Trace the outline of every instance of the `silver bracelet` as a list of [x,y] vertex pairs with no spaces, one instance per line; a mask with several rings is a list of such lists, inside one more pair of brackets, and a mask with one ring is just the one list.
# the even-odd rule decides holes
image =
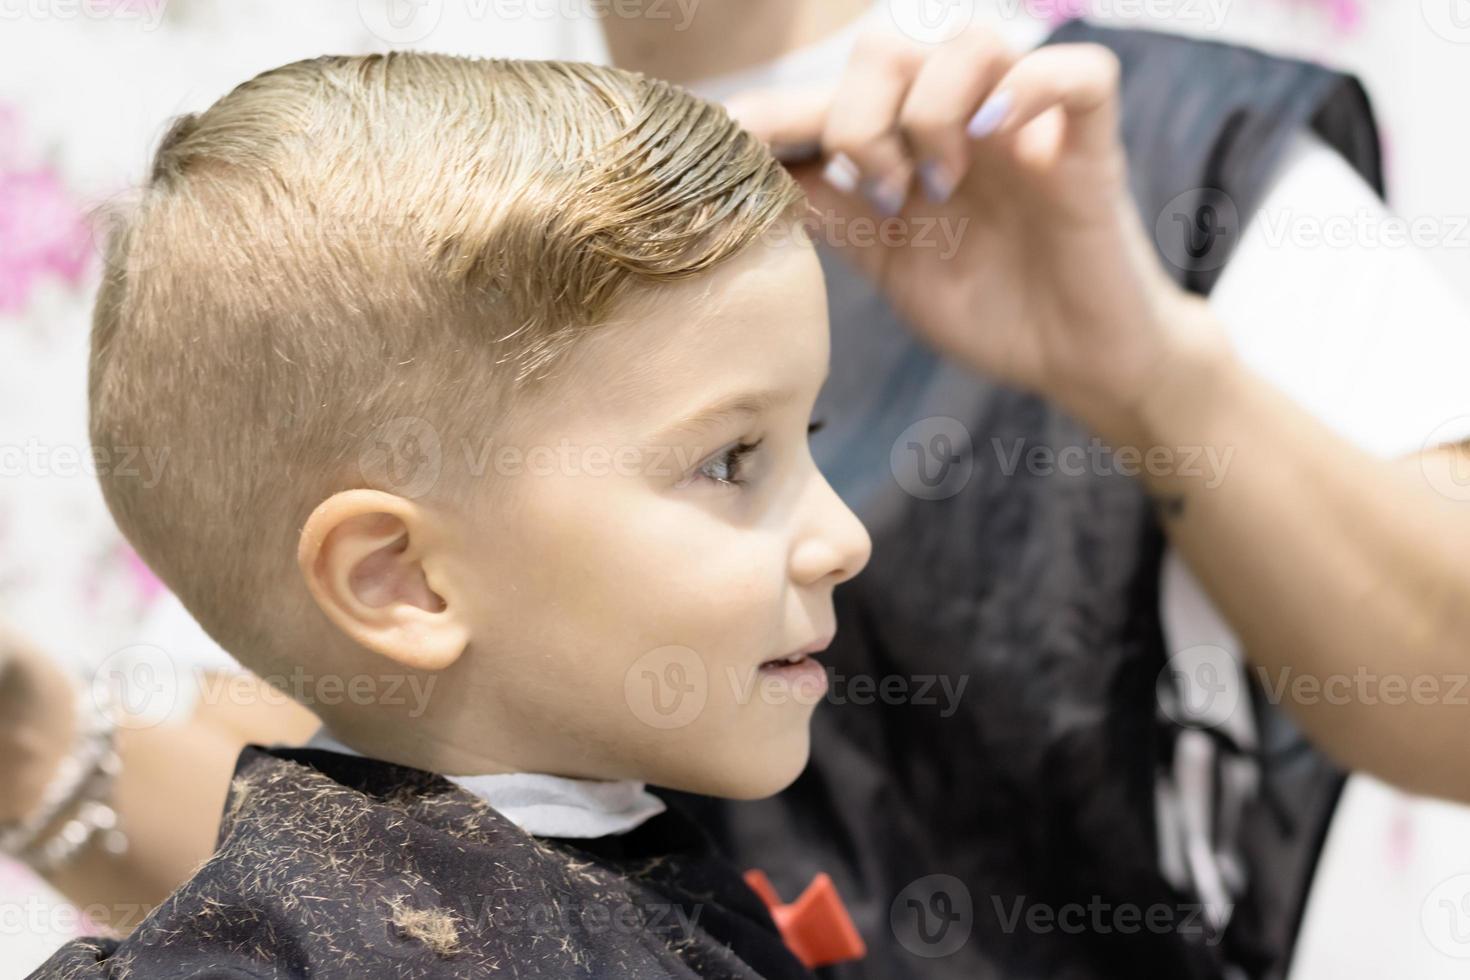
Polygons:
[[[18,825],[0,830],[0,853],[14,856],[40,873],[50,872],[71,860],[100,832],[102,846],[111,854],[125,853],[129,843],[119,827],[117,813],[107,802],[122,764],[115,747],[115,727],[109,711],[108,691],[85,688],[78,693],[77,716],[82,721],[72,752],[61,761],[35,813]],[[73,813],[48,835],[47,831],[66,813]],[[105,706],[98,703],[98,695],[108,702]]]

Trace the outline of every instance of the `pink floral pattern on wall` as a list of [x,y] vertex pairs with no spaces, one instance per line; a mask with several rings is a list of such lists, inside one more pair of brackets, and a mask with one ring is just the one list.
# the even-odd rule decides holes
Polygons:
[[66,187],[58,170],[32,159],[25,150],[20,113],[14,106],[0,104],[0,315],[22,313],[37,286],[43,279],[56,278],[75,288],[81,285],[92,253],[90,232],[85,212]]

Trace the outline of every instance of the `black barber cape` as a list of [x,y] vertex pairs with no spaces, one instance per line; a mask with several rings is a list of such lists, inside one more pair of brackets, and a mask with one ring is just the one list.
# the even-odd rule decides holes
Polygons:
[[674,807],[628,833],[590,841],[532,838],[471,793],[432,773],[329,751],[247,748],[239,758],[214,856],[126,938],[70,941],[32,976],[39,980],[131,977],[135,980],[249,980],[478,977],[490,974],[550,980],[640,978],[811,978],[782,942],[763,903],[733,868],[713,853],[704,834]]
[[[811,441],[818,466],[870,530],[875,547],[865,572],[836,591],[837,637],[823,657],[833,684],[814,716],[811,764],[793,786],[773,799],[754,802],[685,800],[738,863],[765,868],[780,894],[796,894],[817,872],[829,872],[869,950],[864,959],[816,971],[835,980],[1200,980],[1283,977],[1320,844],[1343,778],[1255,690],[1256,744],[1218,746],[1219,759],[1255,767],[1258,785],[1228,810],[1219,770],[1210,849],[1235,853],[1220,869],[1233,908],[1223,935],[1208,927],[1194,882],[1166,869],[1155,799],[1170,771],[1182,726],[1160,714],[1158,688],[1169,655],[1160,623],[1159,572],[1165,538],[1141,484],[1121,466],[1031,467],[1023,462],[1032,451],[1091,460],[1093,435],[1042,399],[977,376],[926,348],[842,258],[824,250],[833,333],[831,374],[814,412],[826,425]],[[1324,68],[1222,44],[1072,22],[1050,42],[1097,42],[1114,49],[1122,64],[1121,121],[1133,195],[1166,269],[1183,285],[1203,295],[1215,284],[1292,139],[1312,131],[1381,191],[1378,144],[1366,97],[1356,81]],[[974,310],[975,330],[986,329],[983,298]]]

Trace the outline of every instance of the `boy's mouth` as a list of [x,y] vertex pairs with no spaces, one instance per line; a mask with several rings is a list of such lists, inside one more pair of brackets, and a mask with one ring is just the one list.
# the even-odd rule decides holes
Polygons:
[[813,703],[826,692],[828,681],[827,673],[815,656],[804,653],[799,653],[763,662],[758,671],[761,677],[782,687],[789,688],[798,698],[798,703]]
[[760,663],[759,670],[762,675],[782,680],[794,685],[799,684],[805,687],[825,686],[826,672],[814,655],[830,646],[834,635],[829,633],[818,640],[792,653]]
[[774,671],[803,665],[810,661],[815,663],[812,656],[804,652],[800,652],[786,656],[766,661],[759,665],[762,671]]

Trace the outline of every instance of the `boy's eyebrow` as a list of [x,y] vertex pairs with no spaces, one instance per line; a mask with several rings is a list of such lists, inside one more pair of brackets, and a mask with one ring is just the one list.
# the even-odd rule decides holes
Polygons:
[[651,441],[655,443],[682,434],[696,434],[733,419],[757,416],[790,399],[793,393],[786,391],[766,390],[755,392],[741,392],[722,398],[690,415],[678,420],[661,431]]

